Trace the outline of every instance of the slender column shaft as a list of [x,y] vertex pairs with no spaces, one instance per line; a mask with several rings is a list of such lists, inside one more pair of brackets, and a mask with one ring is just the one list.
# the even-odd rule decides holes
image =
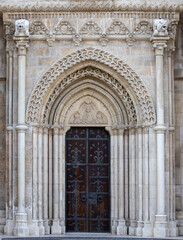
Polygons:
[[8,115],[9,113],[8,121],[8,125],[11,126],[12,124],[12,89],[13,73],[13,50],[9,50],[8,52],[9,52],[8,71],[8,93],[9,91],[8,98],[8,105],[9,103],[8,110]]
[[52,202],[53,195],[52,192],[53,192],[52,189],[52,172],[53,168],[52,163],[53,165],[52,152],[52,129],[49,129],[49,138],[48,136],[49,140],[48,138],[49,144],[49,219],[52,219],[53,215],[52,214],[52,207],[53,209]]
[[66,185],[65,180],[65,135],[63,131],[62,136],[62,191],[64,194],[62,196],[62,222],[61,221],[62,228],[62,232],[64,235],[65,231],[65,183]]
[[129,138],[129,150],[130,148],[129,157],[130,161],[129,162],[130,166],[129,167],[129,191],[130,197],[129,195],[130,201],[130,220],[135,220],[136,218],[136,199],[135,201],[136,193],[136,165],[135,161],[136,157],[136,146],[135,135],[135,131],[134,129],[130,129]]
[[156,62],[156,94],[157,116],[157,127],[155,128],[157,136],[157,215],[164,215],[165,213],[165,168],[164,163],[165,157],[164,150],[165,152],[164,140],[164,136],[166,129],[164,125],[164,94],[163,73],[163,61],[164,49],[167,45],[165,44],[167,40],[157,39],[159,40],[155,39],[153,41],[153,47],[155,48]]
[[43,129],[40,127],[38,131],[38,168],[37,166],[38,172],[38,219],[41,220],[43,219],[43,211],[42,213],[43,205],[43,200],[42,198],[43,194],[42,188],[43,178],[42,170],[43,162],[42,164],[43,157],[42,150],[43,152],[42,146],[43,140],[42,142],[43,134]]
[[117,221],[118,217],[119,207],[118,202],[119,198],[118,200],[118,141],[117,130],[114,130],[114,178],[115,186],[114,184],[115,192],[115,198],[114,202],[115,206],[114,211],[115,218]]
[[142,186],[143,182],[143,174],[142,176],[143,170],[143,153],[142,142],[143,144],[142,139],[143,141],[142,134],[142,128],[139,128],[138,131],[138,199],[139,197],[138,202],[139,202],[138,211],[138,220],[141,221],[142,221],[142,214],[143,210],[142,212],[143,204],[143,190]]
[[149,219],[149,132],[148,128],[144,128],[143,133],[143,167],[143,217],[144,221],[148,221]]
[[124,186],[125,188],[124,179],[124,149],[123,138],[124,130],[122,129],[121,128],[118,132],[118,139],[119,139],[118,143],[119,155],[118,159],[119,163],[119,169],[118,173],[119,179],[119,191],[118,189],[119,195],[119,219],[124,219],[124,206],[125,201],[124,196]]
[[55,221],[57,218],[58,220],[58,133],[59,129],[58,128],[54,128],[54,153],[53,151],[54,155],[54,178],[53,176],[54,184],[53,188],[54,194],[54,201],[53,205],[54,207],[53,212]]
[[38,152],[37,147],[37,128],[33,128],[33,167],[32,165],[33,169],[33,174],[32,178],[33,176],[32,183],[33,181],[32,203],[33,201],[32,206],[32,210],[33,220],[36,220],[37,218],[37,150]]
[[63,142],[62,130],[60,130],[59,135],[59,159],[58,157],[59,161],[59,218],[62,219],[64,214],[63,214],[62,210],[63,194],[62,184],[63,184],[62,180],[63,174],[63,154],[62,152],[63,144],[62,140]]
[[43,194],[44,206],[44,210],[43,217],[44,215],[44,220],[48,220],[48,128],[44,128],[43,143],[43,164],[44,162],[43,169]]
[[125,130],[125,219],[127,220],[129,217],[129,150],[128,152],[129,144],[129,131],[127,130]]

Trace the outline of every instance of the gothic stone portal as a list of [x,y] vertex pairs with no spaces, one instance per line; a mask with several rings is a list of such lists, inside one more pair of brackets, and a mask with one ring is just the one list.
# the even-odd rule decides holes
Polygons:
[[110,232],[110,173],[110,137],[108,132],[103,128],[97,128],[89,127],[87,128],[73,127],[66,133],[66,230],[69,232]]

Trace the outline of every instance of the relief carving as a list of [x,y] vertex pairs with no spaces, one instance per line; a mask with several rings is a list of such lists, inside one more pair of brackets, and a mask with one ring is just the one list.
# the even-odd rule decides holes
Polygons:
[[54,34],[59,35],[72,35],[76,34],[76,32],[74,28],[73,28],[69,22],[65,21],[60,21],[62,22],[59,22],[57,26],[55,28]]
[[155,19],[153,23],[153,36],[157,37],[162,36],[168,36],[168,30],[167,32],[168,27],[168,23],[167,20],[161,19]]
[[91,20],[92,21],[88,21],[87,23],[83,24],[85,25],[81,28],[80,33],[80,34],[85,35],[100,35],[102,34],[102,30],[98,25],[98,24]]
[[141,21],[137,26],[134,31],[134,34],[139,35],[152,35],[153,29],[153,27],[151,25],[148,21]]
[[89,98],[85,100],[84,101],[80,106],[78,110],[72,114],[69,120],[69,123],[72,124],[106,124],[108,123],[107,118],[101,111],[98,111],[98,109],[96,105],[92,100],[92,99]]
[[128,35],[130,31],[129,30],[122,22],[118,21],[114,21],[111,25],[107,30],[106,33],[109,35]]
[[37,22],[32,23],[30,27],[30,34],[33,35],[46,35],[50,32],[49,31],[43,23],[39,21],[35,21]]
[[16,37],[23,36],[29,36],[29,21],[24,19],[19,19],[15,21],[15,35]]

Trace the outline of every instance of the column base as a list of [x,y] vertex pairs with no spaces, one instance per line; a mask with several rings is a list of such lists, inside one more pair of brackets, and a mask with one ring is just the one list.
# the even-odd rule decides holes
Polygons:
[[126,222],[125,220],[118,220],[117,223],[118,221],[117,230],[117,235],[121,235],[126,236],[127,235],[127,231]]
[[65,220],[60,220],[61,232],[63,234],[65,234],[66,230],[65,224]]
[[169,233],[167,219],[167,215],[156,215],[155,218],[154,236],[154,237],[161,238],[165,238],[169,236]]
[[130,220],[129,223],[130,221],[129,232],[130,237],[131,236],[135,236],[136,232],[136,230],[137,224],[135,220]]
[[15,215],[15,220],[14,235],[17,236],[29,236],[29,229],[27,225],[27,213],[25,212],[16,212]]
[[117,220],[112,220],[112,234],[115,235],[117,234]]
[[6,225],[4,227],[4,234],[7,235],[13,235],[14,233],[14,223],[15,225],[14,220],[6,220]]
[[45,235],[49,235],[50,233],[50,228],[48,220],[45,220],[43,224],[44,224],[45,231]]
[[143,222],[141,221],[137,221],[136,235],[137,236],[142,236],[142,234]]
[[168,226],[169,230],[169,237],[174,237],[178,236],[178,229],[176,225],[176,221],[170,221],[168,224],[169,228]]
[[153,237],[153,228],[151,222],[147,221],[149,222],[144,222],[144,226],[142,230],[142,236],[145,237]]
[[40,237],[41,235],[45,235],[45,228],[43,224],[43,220],[39,220],[38,223],[39,229],[39,233]]
[[32,236],[39,236],[39,229],[38,224],[38,220],[32,220],[32,223],[29,227],[29,235]]
[[56,235],[61,234],[61,227],[59,223],[59,220],[53,220],[53,225],[51,227],[51,234]]

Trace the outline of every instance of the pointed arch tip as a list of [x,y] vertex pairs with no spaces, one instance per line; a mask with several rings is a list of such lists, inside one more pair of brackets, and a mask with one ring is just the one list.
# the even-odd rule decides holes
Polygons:
[[89,60],[101,63],[110,68],[119,74],[122,78],[126,80],[131,87],[138,100],[140,106],[142,118],[141,125],[152,126],[156,121],[156,116],[152,98],[145,84],[135,72],[122,60],[115,56],[110,53],[100,49],[89,47],[88,48],[80,49],[69,54],[64,57],[53,64],[50,68],[42,77],[33,90],[28,103],[26,114],[26,119],[27,123],[32,124],[41,122],[39,118],[42,101],[46,93],[53,82],[67,70],[70,69],[78,64]]

